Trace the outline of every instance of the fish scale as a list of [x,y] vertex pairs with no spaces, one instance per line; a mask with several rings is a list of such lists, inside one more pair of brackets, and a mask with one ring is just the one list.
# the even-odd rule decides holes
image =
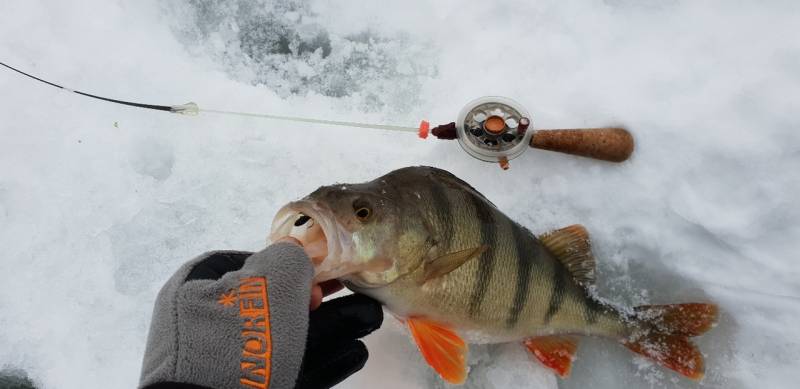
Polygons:
[[[443,185],[436,183],[431,186],[431,192],[434,199],[440,194],[443,201],[439,202],[435,200],[428,203],[426,210],[433,214],[444,214],[449,216],[441,220],[441,224],[432,225],[433,236],[437,243],[436,252],[442,254],[453,251],[463,250],[473,247],[483,239],[480,227],[475,221],[475,209],[471,208],[469,200],[470,195],[465,193],[453,192]],[[427,303],[436,302],[443,311],[461,312],[469,307],[474,298],[466,293],[447,293],[451,289],[469,290],[473,288],[473,282],[468,274],[477,274],[480,270],[480,261],[473,261],[476,263],[465,264],[462,269],[457,270],[461,277],[447,277],[440,280],[444,287],[437,287],[433,284],[422,287],[429,292],[425,299]]]
[[470,317],[477,317],[486,294],[486,290],[490,283],[493,272],[496,247],[494,244],[497,240],[497,229],[494,222],[494,217],[487,207],[483,207],[481,200],[477,195],[469,193],[467,195],[472,213],[474,217],[470,219],[472,223],[480,232],[478,243],[490,247],[475,261],[474,268],[471,272],[474,278],[474,286],[470,295],[470,302],[468,310]]
[[[422,212],[430,220],[439,253],[462,250],[486,244],[490,247],[479,257],[440,279],[423,286],[423,293],[414,306],[438,313],[432,317],[467,328],[478,328],[487,333],[486,337],[515,337],[536,335],[549,322],[571,329],[585,325],[585,305],[578,298],[566,297],[568,293],[582,294],[582,289],[566,274],[558,273],[562,287],[556,288],[554,277],[558,263],[541,245],[530,232],[509,219],[477,192],[464,190],[456,185],[434,181],[430,183],[426,198],[431,201],[423,201]],[[400,293],[409,286],[404,283],[396,283],[390,293]]]
[[516,326],[519,321],[522,311],[525,307],[527,302],[531,301],[536,296],[531,296],[530,288],[531,280],[531,274],[536,272],[537,256],[541,255],[541,250],[534,240],[530,238],[530,232],[515,223],[512,225],[513,239],[516,247],[517,273],[517,281],[514,302],[507,321],[507,327],[512,328]]

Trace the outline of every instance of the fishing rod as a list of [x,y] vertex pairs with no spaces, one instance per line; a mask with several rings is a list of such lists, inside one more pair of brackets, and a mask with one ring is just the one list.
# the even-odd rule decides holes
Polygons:
[[200,108],[195,102],[176,105],[155,105],[114,99],[74,90],[37,77],[1,62],[2,66],[29,78],[59,89],[87,97],[122,105],[192,116],[205,113],[270,119],[296,122],[417,133],[422,140],[430,135],[443,140],[456,139],[464,150],[473,157],[483,161],[497,163],[505,170],[509,168],[509,161],[517,157],[529,148],[533,148],[558,152],[612,162],[621,162],[628,159],[634,148],[633,136],[625,129],[616,127],[566,129],[533,129],[530,115],[522,105],[509,98],[497,96],[487,96],[476,99],[466,104],[457,117],[456,121],[431,128],[428,121],[422,120],[417,127],[328,120],[304,117],[207,109]]

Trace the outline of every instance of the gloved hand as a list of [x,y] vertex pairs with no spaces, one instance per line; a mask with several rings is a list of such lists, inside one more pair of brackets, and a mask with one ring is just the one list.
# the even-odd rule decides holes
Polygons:
[[258,253],[222,251],[205,254],[183,265],[164,286],[157,297],[145,354],[140,383],[140,388],[208,388],[217,389],[240,388],[282,389],[287,388],[329,388],[362,368],[368,356],[366,348],[358,339],[377,329],[382,324],[382,310],[379,303],[363,295],[352,295],[326,302],[309,314],[313,270],[310,260],[300,246],[290,243],[277,243]]

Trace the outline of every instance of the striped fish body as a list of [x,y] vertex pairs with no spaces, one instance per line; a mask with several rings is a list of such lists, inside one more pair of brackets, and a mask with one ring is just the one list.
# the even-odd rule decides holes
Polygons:
[[422,316],[447,324],[460,331],[473,343],[504,342],[538,336],[564,333],[613,336],[624,336],[628,330],[623,319],[617,311],[594,300],[574,278],[563,264],[549,252],[534,234],[509,218],[469,185],[447,172],[431,168],[407,168],[415,173],[407,175],[401,170],[382,178],[382,183],[399,189],[401,199],[412,201],[414,211],[428,224],[433,246],[427,254],[431,259],[485,245],[486,250],[451,272],[423,283],[424,266],[382,288],[351,288],[379,299],[393,312],[402,317]]
[[700,379],[703,374],[703,357],[688,338],[700,335],[712,327],[717,315],[716,305],[696,303],[636,307],[624,312],[596,300],[586,289],[594,282],[594,265],[585,228],[576,225],[537,236],[509,218],[470,185],[444,170],[428,167],[410,167],[397,170],[367,183],[326,186],[281,209],[273,222],[271,240],[287,234],[299,239],[314,262],[317,282],[337,278],[352,290],[374,297],[406,323],[425,360],[449,383],[462,383],[466,378],[467,343],[491,343],[521,341],[537,359],[563,377],[568,376],[577,347],[576,335],[592,335],[614,338],[630,349],[692,379]]

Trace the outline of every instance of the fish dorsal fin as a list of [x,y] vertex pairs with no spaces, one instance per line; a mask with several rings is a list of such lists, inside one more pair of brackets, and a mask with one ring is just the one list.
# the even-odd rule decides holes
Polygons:
[[595,262],[591,251],[588,233],[584,227],[580,225],[573,225],[547,233],[539,237],[540,240],[548,250],[566,267],[576,281],[583,286],[587,287],[594,284],[595,280]]
[[537,337],[525,340],[524,344],[529,351],[543,364],[557,373],[562,378],[566,378],[570,372],[572,363],[575,358],[575,354],[577,350],[577,337],[566,335],[555,335],[551,336]]
[[419,349],[427,363],[447,382],[453,384],[463,384],[467,375],[466,362],[467,346],[463,339],[445,325],[422,318],[409,318],[407,322],[409,329]]
[[472,258],[477,258],[488,249],[488,245],[484,245],[476,247],[449,253],[425,262],[423,283],[451,272],[459,267]]

